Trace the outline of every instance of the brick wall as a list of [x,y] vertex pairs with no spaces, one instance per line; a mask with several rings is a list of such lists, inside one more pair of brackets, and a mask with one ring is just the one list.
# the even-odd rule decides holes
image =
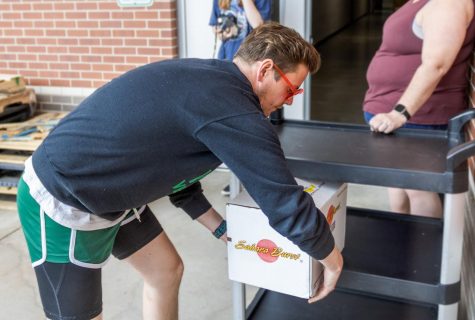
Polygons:
[[[178,50],[177,40],[176,1],[170,0],[155,0],[151,7],[119,7],[116,0],[87,1],[59,0],[1,0],[0,5],[0,73],[21,74],[26,78],[28,85],[34,86],[37,91],[40,103],[48,106],[77,104],[81,97],[128,70],[147,63],[177,56]],[[82,91],[68,91],[67,88],[83,88]]]

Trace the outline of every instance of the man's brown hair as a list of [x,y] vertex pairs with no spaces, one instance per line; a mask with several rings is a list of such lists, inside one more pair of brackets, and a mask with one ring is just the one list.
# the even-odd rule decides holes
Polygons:
[[236,58],[239,58],[249,64],[269,58],[285,72],[294,71],[299,63],[307,66],[310,73],[315,73],[320,68],[320,56],[316,49],[311,44],[301,37],[299,33],[292,29],[275,22],[268,22],[251,31],[243,42],[235,55]]

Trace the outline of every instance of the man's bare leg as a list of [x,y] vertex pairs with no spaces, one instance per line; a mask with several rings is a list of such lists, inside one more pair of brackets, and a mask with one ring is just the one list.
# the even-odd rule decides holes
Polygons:
[[183,263],[176,250],[166,234],[163,231],[161,234],[141,249],[125,260],[128,262],[140,273],[144,280],[143,299],[143,318],[147,320],[178,320],[178,296],[179,288],[184,269]]

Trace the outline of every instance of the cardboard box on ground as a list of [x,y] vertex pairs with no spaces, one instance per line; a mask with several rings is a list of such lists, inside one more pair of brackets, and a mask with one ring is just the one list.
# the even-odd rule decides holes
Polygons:
[[[228,263],[229,279],[282,293],[304,298],[308,298],[314,296],[322,278],[323,265],[301,250],[297,246],[274,230],[269,224],[267,216],[261,211],[246,191],[242,193],[228,203],[226,210],[228,245]],[[325,215],[332,231],[336,245],[340,250],[344,249],[346,216],[347,184],[315,182],[296,179],[312,197],[316,205]]]

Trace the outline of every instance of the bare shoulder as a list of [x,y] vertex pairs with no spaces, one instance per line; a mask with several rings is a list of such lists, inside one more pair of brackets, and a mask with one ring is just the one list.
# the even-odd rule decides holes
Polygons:
[[457,21],[460,23],[465,23],[467,27],[473,18],[474,16],[474,0],[431,0],[421,9],[419,13],[421,14],[422,18],[426,20],[432,18],[437,20],[445,17],[449,18],[453,22]]

